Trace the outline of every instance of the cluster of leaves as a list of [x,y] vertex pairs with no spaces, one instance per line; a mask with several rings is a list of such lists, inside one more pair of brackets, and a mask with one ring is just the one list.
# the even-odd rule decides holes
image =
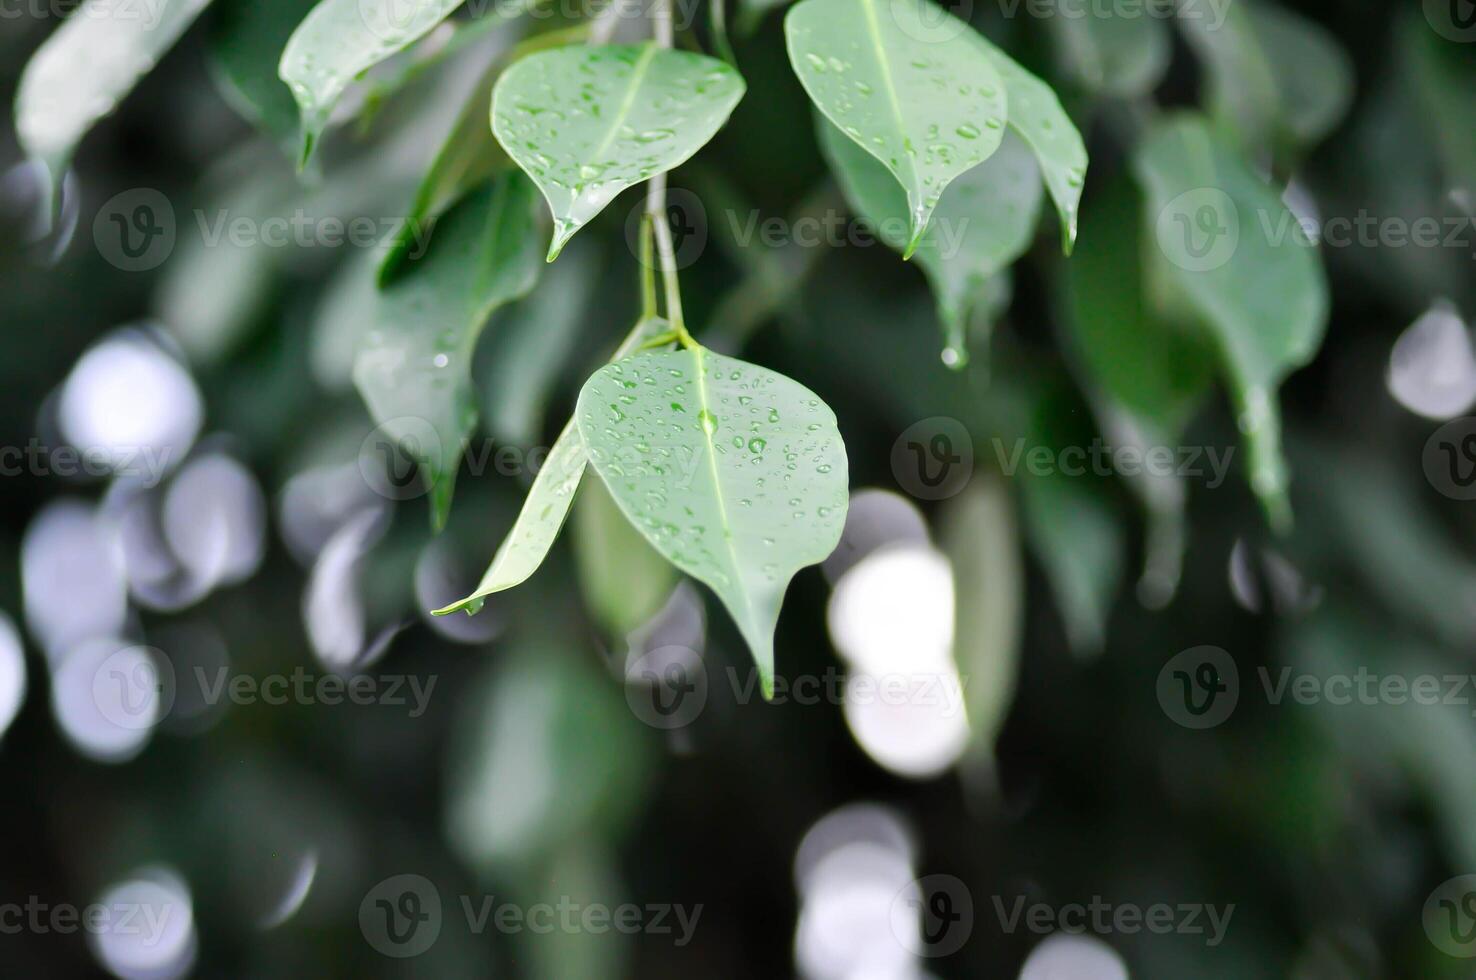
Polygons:
[[[672,47],[669,10],[652,10],[654,41],[611,44],[619,3],[583,18],[531,17],[536,0],[458,21],[458,0],[347,0],[261,5],[218,0],[214,65],[232,102],[308,170],[341,99],[370,75],[361,115],[426,65],[478,48],[491,52],[457,122],[414,192],[404,228],[334,287],[352,358],[352,378],[378,423],[418,458],[431,493],[434,526],[444,525],[462,453],[478,422],[469,369],[483,327],[495,311],[536,289],[547,224],[538,191],[553,222],[547,261],[624,190],[648,182],[652,216],[641,229],[642,308],[609,364],[589,377],[518,517],[474,594],[438,612],[477,611],[486,596],[520,584],[542,564],[591,466],[620,514],[672,565],[711,586],[735,618],[768,686],[773,680],[773,633],[787,583],[800,568],[820,561],[836,546],[847,510],[847,461],[833,412],[795,380],[703,347],[684,324],[663,200],[666,174],[695,155],[722,128],[747,88],[728,51],[720,0],[712,8],[713,45],[726,59]],[[1192,16],[1178,19],[1207,72],[1207,111],[1159,115],[1147,98],[1169,60],[1162,18],[1055,18],[1079,83],[1129,103],[1137,125],[1130,175],[1109,185],[1090,209],[1107,215],[1069,264],[1069,341],[1105,420],[1154,444],[1174,443],[1218,375],[1228,386],[1251,450],[1250,481],[1277,527],[1290,521],[1275,395],[1282,378],[1316,353],[1328,309],[1316,250],[1302,236],[1270,234],[1287,209],[1253,161],[1280,173],[1337,121],[1348,101],[1347,65],[1315,28],[1271,4],[1234,4],[1214,31]],[[854,211],[880,230],[887,244],[921,266],[935,294],[947,365],[967,364],[971,323],[989,320],[1008,296],[1007,270],[1032,244],[1044,190],[1055,204],[1067,256],[1074,247],[1088,159],[1082,137],[1051,88],[967,24],[923,0],[801,0],[784,19],[789,62],[816,110],[817,140]],[[157,22],[74,15],[39,49],[22,78],[15,116],[22,143],[55,183],[88,127],[108,112],[204,9],[207,0],[164,0]],[[1214,188],[1244,220],[1233,256],[1209,269],[1169,260],[1162,242],[1166,220],[1203,189]],[[1090,633],[1094,597],[1075,569],[1091,528],[1052,518],[1090,512],[1072,487],[1041,480],[1026,500],[1040,534],[1071,534],[1056,578]],[[1145,487],[1143,495],[1161,531],[1178,523],[1183,496]],[[1158,554],[1157,571],[1171,594],[1178,558]],[[422,255],[415,247],[430,221],[436,229]],[[953,225],[960,234],[946,246],[937,230]],[[1136,208],[1141,222],[1114,218]]]

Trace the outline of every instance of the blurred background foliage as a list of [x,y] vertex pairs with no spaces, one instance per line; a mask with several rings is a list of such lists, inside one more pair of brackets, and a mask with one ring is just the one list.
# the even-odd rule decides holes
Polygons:
[[[207,245],[195,216],[385,218],[443,211],[475,176],[500,166],[482,140],[489,83],[528,25],[484,26],[464,11],[351,90],[304,178],[295,174],[297,111],[275,74],[277,52],[311,3],[219,0],[81,147],[52,232],[33,224],[39,184],[7,129],[1,138],[5,357],[0,358],[0,446],[148,444],[172,452],[163,484],[26,470],[4,478],[0,607],[13,619],[1,692],[24,692],[0,747],[7,773],[0,899],[85,904],[144,869],[190,899],[190,933],[143,965],[70,934],[0,936],[13,975],[230,976],[1015,976],[1042,937],[1001,927],[993,901],[1234,904],[1223,944],[1192,935],[1108,934],[1051,976],[1097,977],[1114,955],[1141,977],[1463,977],[1470,969],[1428,940],[1420,916],[1432,888],[1476,868],[1475,726],[1470,705],[1270,705],[1257,672],[1470,674],[1476,615],[1471,512],[1423,476],[1426,440],[1476,401],[1470,336],[1475,49],[1428,5],[1200,3],[1224,19],[1060,15],[1028,3],[952,7],[1057,90],[1092,151],[1075,258],[1063,257],[1054,214],[1039,220],[1027,253],[976,303],[972,363],[956,372],[939,361],[939,315],[922,274],[884,248],[743,244],[734,232],[748,221],[845,209],[785,53],[777,4],[740,1],[731,40],[750,92],[714,143],[672,176],[673,200],[697,217],[683,279],[689,321],[706,343],[798,378],[836,410],[852,466],[853,514],[838,555],[794,581],[776,642],[780,679],[904,669],[950,657],[967,680],[968,728],[907,709],[760,701],[745,683],[749,655],[723,611],[644,549],[590,479],[546,568],[475,618],[426,616],[472,587],[527,491],[527,467],[462,475],[446,531],[431,534],[424,499],[385,500],[362,474],[360,447],[374,426],[350,380],[358,333],[372,313],[378,252],[347,247]],[[1002,473],[1013,445],[1241,447],[1246,407],[1146,290],[1159,264],[1140,180],[1145,134],[1167,111],[1201,109],[1227,160],[1303,221],[1435,219],[1461,239],[1430,248],[1372,240],[1317,250],[1328,306],[1321,349],[1281,387],[1292,518],[1278,535],[1246,479],[1255,448],[1238,449],[1225,482]],[[557,435],[579,386],[626,332],[640,307],[627,193],[486,328],[472,370],[483,435],[524,455]],[[690,944],[660,934],[472,934],[456,897],[490,895],[522,905],[557,900],[703,905]],[[188,678],[220,666],[255,679],[300,669],[434,682],[425,706],[203,703]],[[969,942],[949,957],[915,958],[886,933],[887,906],[910,877],[953,875],[973,898]],[[409,872],[435,882],[447,911],[437,943],[416,959],[384,958],[360,932],[359,906],[376,882]],[[163,650],[179,682],[158,727],[120,730],[99,715],[92,670],[122,645]],[[1206,643],[1230,652],[1242,690],[1233,716],[1207,732],[1176,725],[1154,692],[1168,658]],[[157,270],[125,271],[98,245],[93,219],[113,196],[140,187],[162,192],[179,220],[174,252]],[[972,475],[949,500],[911,499],[899,437],[958,425],[972,444]],[[648,724],[650,656],[704,665],[705,709],[675,731]],[[7,17],[0,100],[10,104],[21,69],[58,17]],[[831,861],[824,882],[814,866],[849,842],[891,862]],[[706,14],[689,37],[715,50]]]

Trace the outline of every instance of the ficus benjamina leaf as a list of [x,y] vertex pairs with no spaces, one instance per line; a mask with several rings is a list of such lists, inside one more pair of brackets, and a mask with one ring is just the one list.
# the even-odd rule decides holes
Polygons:
[[733,617],[750,648],[766,695],[773,693],[773,640],[783,596],[794,573],[827,557],[838,543],[848,505],[847,457],[832,412],[814,393],[776,372],[699,348],[639,354],[603,367],[588,380],[579,395],[575,415],[592,464],[626,518],[675,566],[712,588]]
[[491,126],[500,144],[542,191],[554,216],[555,230],[547,258],[552,261],[575,232],[594,217],[625,188],[675,168],[698,151],[719,130],[745,92],[744,80],[731,66],[708,56],[662,48],[650,42],[638,45],[570,46],[529,55],[506,69],[493,90]]

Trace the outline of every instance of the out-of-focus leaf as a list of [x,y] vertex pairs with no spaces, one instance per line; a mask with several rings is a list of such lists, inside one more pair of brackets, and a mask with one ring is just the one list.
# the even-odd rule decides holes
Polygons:
[[567,650],[554,648],[512,651],[495,673],[465,693],[465,709],[453,734],[447,789],[447,836],[458,853],[475,867],[486,870],[522,870],[581,840],[609,838],[623,828],[641,801],[649,763],[644,731],[609,678]]
[[1403,21],[1400,31],[1401,67],[1408,73],[1416,98],[1417,107],[1427,114],[1426,134],[1438,149],[1448,180],[1469,193],[1476,193],[1476,127],[1471,126],[1469,116],[1470,105],[1469,94],[1476,75],[1462,45],[1456,45],[1432,32],[1420,17],[1410,16]]
[[[1111,183],[1096,200],[1087,233],[1067,269],[1069,315],[1063,318],[1071,333],[1071,348],[1079,355],[1099,424],[1113,445],[1175,446],[1213,384],[1213,353],[1191,329],[1171,323],[1149,304],[1145,291],[1141,201],[1127,179]],[[1152,607],[1171,599],[1179,578],[1185,537],[1183,512],[1186,495],[1180,476],[1142,473],[1125,479],[1149,510],[1149,528],[1140,596]]]
[[1277,126],[1293,146],[1308,147],[1316,144],[1340,122],[1351,104],[1354,85],[1351,61],[1333,37],[1323,27],[1271,3],[1257,3],[1247,8],[1251,25],[1275,80],[1277,91]]
[[510,165],[511,160],[494,137],[487,121],[487,112],[495,82],[509,64],[530,53],[571,42],[586,35],[587,27],[580,26],[539,34],[524,40],[491,64],[478,82],[420,184],[400,232],[391,243],[379,269],[379,281],[385,284],[415,243],[415,233],[424,228],[470,189]]
[[[1008,136],[993,157],[955,179],[941,197],[928,228],[914,253],[933,288],[945,334],[945,362],[957,366],[967,361],[966,329],[976,302],[983,298],[989,282],[1029,248],[1038,219],[1041,196],[1039,171],[1029,150],[1016,137]],[[820,144],[852,207],[875,229],[886,244],[901,252],[908,246],[908,207],[905,194],[883,165],[824,118],[818,120]]]
[[510,66],[497,81],[492,98],[492,128],[499,142],[542,191],[554,216],[555,230],[547,258],[552,261],[572,235],[624,189],[678,166],[704,146],[724,123],[746,90],[742,77],[727,64],[703,55],[660,48],[650,42],[640,45],[575,46],[535,53]]
[[[480,610],[487,596],[520,585],[541,565],[564,523],[583,475],[587,460],[584,442],[576,422],[571,419],[560,433],[538,473],[514,525],[500,546],[476,590],[466,598],[435,611],[436,616],[461,610],[473,615]],[[615,357],[623,357],[636,350],[646,338],[660,333],[669,326],[663,318],[640,321],[624,340]]]
[[1062,228],[1063,248],[1068,256],[1072,251],[1077,235],[1078,212],[1088,161],[1086,149],[1079,132],[1049,85],[1027,71],[997,47],[981,36],[970,33],[971,37],[990,59],[1004,83],[1008,96],[1008,124],[1035,153],[1046,188],[1055,204]]
[[1203,101],[1221,136],[1246,149],[1265,145],[1273,131],[1279,103],[1276,74],[1261,46],[1257,32],[1244,0],[1230,0],[1223,4],[1195,10],[1196,16],[1179,16],[1174,19],[1187,42],[1203,64],[1207,93]]
[[32,55],[20,77],[14,109],[16,130],[22,150],[45,167],[47,182],[44,197],[49,225],[55,192],[78,144],[94,123],[111,113],[117,105],[172,46],[208,4],[210,0],[162,0],[146,5],[123,4],[110,0],[86,0]]
[[630,524],[618,508],[601,480],[592,480],[581,488],[575,507],[574,547],[581,589],[586,606],[597,624],[611,637],[622,638],[656,614],[668,598],[677,581],[675,570]]
[[952,566],[955,584],[955,656],[966,693],[966,706],[976,750],[992,763],[996,739],[1013,699],[1019,667],[1024,580],[1014,506],[1005,487],[996,478],[976,479],[969,489],[949,503],[941,519],[940,540]]
[[848,462],[832,411],[809,390],[774,371],[700,349],[637,355],[607,366],[592,375],[580,393],[575,414],[593,465],[628,520],[674,565],[710,586],[732,614],[751,650],[767,697],[773,691],[773,639],[784,592],[797,570],[825,559],[838,543],[847,510]]
[[906,193],[910,223],[903,257],[912,256],[945,189],[958,176],[989,158],[998,149],[1006,119],[1006,86],[988,46],[967,24],[921,0],[804,0],[786,14],[785,27],[790,62],[811,100],[841,131],[889,169]]
[[1126,98],[1144,95],[1156,87],[1167,69],[1172,53],[1172,41],[1162,17],[1142,15],[1130,16],[1113,5],[1096,3],[1085,0],[1057,0],[1055,14],[1048,19],[1058,46],[1060,67],[1087,89],[1103,95]]
[[294,30],[312,8],[314,0],[277,0],[270,2],[255,0],[214,0],[211,14],[208,49],[215,79],[226,101],[246,119],[261,129],[279,145],[290,148],[298,130],[298,108],[291,91],[276,72],[281,53]]
[[[434,29],[459,6],[463,0],[420,0],[407,4],[394,0],[321,0],[291,35],[278,63],[278,76],[287,84],[299,107],[301,132],[299,166],[306,166],[338,100],[353,82],[376,65],[402,51]],[[522,11],[523,4],[498,4],[488,16],[508,20]]]
[[1321,343],[1328,311],[1327,285],[1317,252],[1276,193],[1214,136],[1204,119],[1186,113],[1166,118],[1149,132],[1135,156],[1135,170],[1145,193],[1146,217],[1164,259],[1153,261],[1149,275],[1158,274],[1159,299],[1171,310],[1193,316],[1215,348],[1236,403],[1240,427],[1249,445],[1251,486],[1264,505],[1272,525],[1283,530],[1291,523],[1275,390],[1288,373],[1310,361]]
[[512,172],[462,202],[439,223],[428,250],[403,277],[382,290],[355,364],[354,380],[377,422],[408,449],[434,435],[438,446],[419,445],[416,455],[431,493],[433,527],[443,527],[449,509],[455,475],[465,443],[476,423],[476,407],[469,374],[470,359],[483,325],[497,307],[526,293],[536,280],[539,227],[535,214],[536,196],[529,181]]
[[485,424],[503,442],[529,446],[543,433],[545,404],[571,352],[578,348],[579,329],[587,322],[603,256],[597,240],[591,239],[586,250],[578,244],[542,276],[542,286],[503,314],[503,321],[488,342],[486,380],[482,387]]

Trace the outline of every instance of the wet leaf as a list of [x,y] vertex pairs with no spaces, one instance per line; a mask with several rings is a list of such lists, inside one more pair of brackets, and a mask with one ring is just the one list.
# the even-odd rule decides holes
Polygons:
[[842,132],[888,168],[906,193],[910,225],[903,257],[910,257],[919,245],[930,218],[949,182],[989,158],[998,149],[1006,120],[1006,86],[987,44],[965,23],[923,0],[804,0],[787,13],[785,27],[790,62],[811,100]]
[[511,173],[465,199],[439,223],[425,255],[400,278],[379,293],[355,363],[354,380],[376,420],[388,435],[414,451],[432,495],[432,523],[437,528],[443,526],[449,509],[456,469],[477,417],[468,366],[483,325],[497,307],[527,292],[536,280],[539,232],[534,188],[519,174]]
[[773,690],[773,637],[784,592],[795,571],[825,559],[838,542],[847,509],[847,459],[832,412],[811,391],[773,371],[702,349],[636,355],[596,371],[581,391],[575,413],[593,465],[628,520],[675,566],[712,587],[732,615],[749,645],[766,692]]
[[573,46],[533,54],[512,65],[495,84],[492,102],[492,128],[499,142],[545,194],[556,225],[548,256],[551,262],[571,236],[626,188],[674,168],[695,154],[722,126],[746,90],[742,77],[726,63],[702,55],[659,48],[653,43],[638,45]]

